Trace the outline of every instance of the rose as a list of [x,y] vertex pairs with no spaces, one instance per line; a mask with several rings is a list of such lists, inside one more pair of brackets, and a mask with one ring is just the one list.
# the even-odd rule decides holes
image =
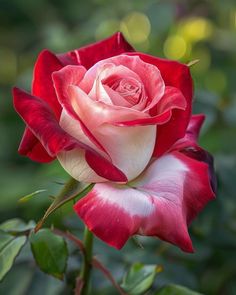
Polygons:
[[18,151],[36,161],[49,162],[56,157],[67,172],[79,181],[96,183],[92,191],[75,205],[75,210],[93,232],[104,241],[118,248],[122,247],[129,237],[135,234],[156,236],[179,246],[186,251],[192,251],[192,246],[187,229],[187,225],[213,196],[214,179],[211,158],[196,142],[203,116],[191,117],[192,82],[188,66],[179,63],[161,59],[134,51],[119,32],[118,33],[108,39],[65,54],[55,55],[46,50],[41,53],[35,65],[32,91],[31,95],[17,88],[14,89],[14,100],[15,108],[27,125],[20,147]]

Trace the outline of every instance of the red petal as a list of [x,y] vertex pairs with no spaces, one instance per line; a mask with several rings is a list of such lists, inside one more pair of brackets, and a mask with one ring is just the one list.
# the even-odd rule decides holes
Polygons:
[[57,56],[65,65],[70,64],[78,65],[82,65],[88,69],[100,60],[104,59],[121,54],[125,52],[130,52],[135,50],[131,46],[125,39],[122,33],[118,32],[108,38],[92,44],[86,46],[70,52],[63,54]]
[[[39,55],[34,68],[34,76],[32,85],[32,89],[33,95],[38,96],[49,104],[55,115],[59,118],[61,111],[61,107],[58,102],[52,81],[52,77],[51,76],[53,72],[58,70],[62,68],[62,64],[54,54],[47,50],[43,50]],[[33,160],[40,162],[49,162],[53,160],[48,154],[44,148],[38,140],[32,133],[28,128],[26,128],[19,148],[19,153],[27,156]]]
[[204,121],[205,117],[204,115],[200,114],[192,116],[187,129],[185,136],[177,141],[171,148],[171,151],[178,151],[193,159],[206,163],[209,167],[208,172],[211,184],[212,189],[215,193],[216,192],[217,182],[215,173],[214,168],[214,164],[213,157],[206,151],[200,147],[199,147],[197,142],[201,127]]
[[30,130],[30,129],[26,127],[19,147],[18,152],[22,155],[24,155],[30,158],[31,160],[43,163],[52,162],[55,158],[50,156],[49,155],[38,139],[33,134]]
[[55,91],[52,79],[52,73],[61,69],[62,65],[58,58],[54,54],[47,50],[45,50],[40,53],[36,62],[34,70],[34,74],[32,86],[32,95],[39,97],[48,103],[48,104],[55,114],[58,119],[61,113],[61,107],[58,101]]
[[171,150],[179,150],[184,148],[187,147],[194,146],[192,147],[198,146],[197,143],[197,142],[201,127],[204,121],[205,117],[203,114],[197,114],[199,115],[194,115],[192,116],[188,126],[187,129],[185,136],[177,141],[176,142],[171,148]]
[[127,186],[108,184],[96,184],[92,191],[84,198],[78,201],[74,208],[76,212],[84,221],[92,232],[107,243],[119,249],[123,246],[130,236],[137,234],[152,236],[157,236],[162,239],[178,246],[184,251],[189,252],[193,251],[192,244],[187,230],[187,226],[191,221],[203,208],[209,201],[214,198],[214,193],[211,188],[208,172],[208,165],[200,161],[191,158],[179,152],[173,152],[162,157],[156,160],[147,168],[143,174]]
[[96,152],[93,149],[77,140],[65,132],[59,125],[55,117],[47,103],[38,98],[27,93],[15,87],[13,91],[14,99],[14,105],[16,110],[33,133],[42,144],[50,156],[55,157],[60,151],[67,150],[71,150],[75,148],[80,148],[84,150],[86,159],[91,168],[100,176],[113,181],[127,182],[126,176],[117,168],[111,163]]

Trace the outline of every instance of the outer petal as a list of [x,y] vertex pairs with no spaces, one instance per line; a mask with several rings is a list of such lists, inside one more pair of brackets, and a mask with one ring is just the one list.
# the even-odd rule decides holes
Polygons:
[[[32,91],[34,95],[39,97],[48,103],[53,111],[57,118],[59,118],[61,111],[61,107],[57,99],[55,91],[53,85],[51,76],[54,71],[57,71],[63,67],[59,59],[54,54],[47,50],[43,50],[39,55],[34,68],[34,76],[32,86]],[[38,140],[30,130],[26,127],[24,134],[19,147],[19,154],[26,155],[33,160],[40,162],[51,162],[54,158],[50,157],[47,152]]]
[[210,153],[209,153],[200,147],[198,146],[197,142],[201,127],[204,121],[205,117],[204,115],[200,114],[192,116],[187,129],[185,136],[181,139],[180,139],[171,147],[171,151],[178,151],[184,154],[189,157],[205,163],[209,166],[208,172],[211,184],[212,189],[215,193],[216,192],[217,186],[217,181],[214,169],[214,163],[213,158]]
[[41,163],[45,163],[53,161],[56,157],[51,157],[40,142],[34,135],[30,130],[28,127],[26,127],[23,136],[18,150],[19,154],[24,155],[30,158],[31,160],[36,161]]
[[125,39],[121,32],[117,32],[112,36],[100,41],[78,49],[67,53],[58,55],[58,57],[65,65],[69,64],[82,65],[88,69],[96,63],[101,60],[127,52],[131,52],[135,50],[132,47]]
[[62,65],[59,59],[54,54],[47,50],[43,50],[40,54],[36,62],[34,70],[34,74],[32,86],[32,94],[42,99],[47,102],[55,114],[58,119],[61,113],[61,107],[58,101],[55,91],[52,79],[52,73],[61,69]]
[[192,244],[187,229],[187,225],[214,195],[209,183],[208,172],[208,167],[206,164],[187,157],[180,153],[176,152],[164,156],[154,161],[150,166],[138,179],[126,186],[107,184],[96,184],[92,191],[84,198],[78,201],[74,207],[75,211],[84,221],[92,232],[107,243],[119,249],[123,246],[130,236],[137,234],[152,236],[157,236],[162,239],[178,246],[183,250],[187,252],[193,252]]
[[182,149],[186,147],[193,146],[198,146],[197,143],[201,127],[205,119],[205,116],[202,114],[197,114],[199,115],[194,115],[192,116],[188,126],[186,132],[185,136],[177,141],[173,146],[171,149],[173,150]]
[[181,91],[185,98],[187,103],[187,106],[185,110],[176,109],[174,110],[171,118],[167,124],[158,127],[157,138],[154,154],[154,156],[159,156],[168,150],[174,142],[185,135],[186,129],[190,119],[191,114],[192,100],[193,90],[192,79],[190,74],[189,67],[176,61],[172,61],[154,57],[146,54],[140,53],[134,52],[136,53],[128,53],[128,55],[137,55],[144,61],[152,64],[157,66],[160,71],[166,86],[172,86],[177,88]]
[[125,182],[127,179],[125,175],[111,163],[85,144],[77,140],[64,131],[59,125],[49,106],[43,101],[38,98],[28,94],[19,89],[15,88],[13,93],[14,95],[14,104],[15,108],[30,129],[39,140],[47,151],[49,155],[53,157],[63,150],[71,150],[77,148],[84,150],[86,160],[91,168],[100,176],[113,181]]

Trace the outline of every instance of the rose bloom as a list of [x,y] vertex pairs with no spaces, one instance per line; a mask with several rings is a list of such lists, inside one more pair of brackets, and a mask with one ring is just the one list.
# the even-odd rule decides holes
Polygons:
[[193,248],[187,227],[192,220],[215,195],[215,180],[212,157],[197,144],[198,135],[204,119],[203,115],[191,115],[193,87],[189,67],[178,62],[162,59],[135,51],[126,41],[120,32],[107,39],[63,54],[54,54],[47,50],[41,52],[35,65],[31,94],[17,88],[13,89],[15,109],[27,125],[18,152],[37,162],[49,162],[57,158],[65,170],[78,181],[95,184],[92,190],[73,206],[76,212],[94,234],[110,245],[120,249],[130,237],[135,234],[158,237],[180,247],[183,251],[192,252]]

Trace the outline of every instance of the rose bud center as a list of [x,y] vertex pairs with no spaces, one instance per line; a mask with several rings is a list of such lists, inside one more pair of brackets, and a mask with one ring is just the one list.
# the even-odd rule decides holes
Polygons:
[[127,77],[129,78],[118,78],[114,80],[109,81],[108,86],[115,91],[120,95],[127,101],[132,105],[135,105],[139,103],[141,99],[142,99],[146,96],[144,88],[141,82],[131,77]]

